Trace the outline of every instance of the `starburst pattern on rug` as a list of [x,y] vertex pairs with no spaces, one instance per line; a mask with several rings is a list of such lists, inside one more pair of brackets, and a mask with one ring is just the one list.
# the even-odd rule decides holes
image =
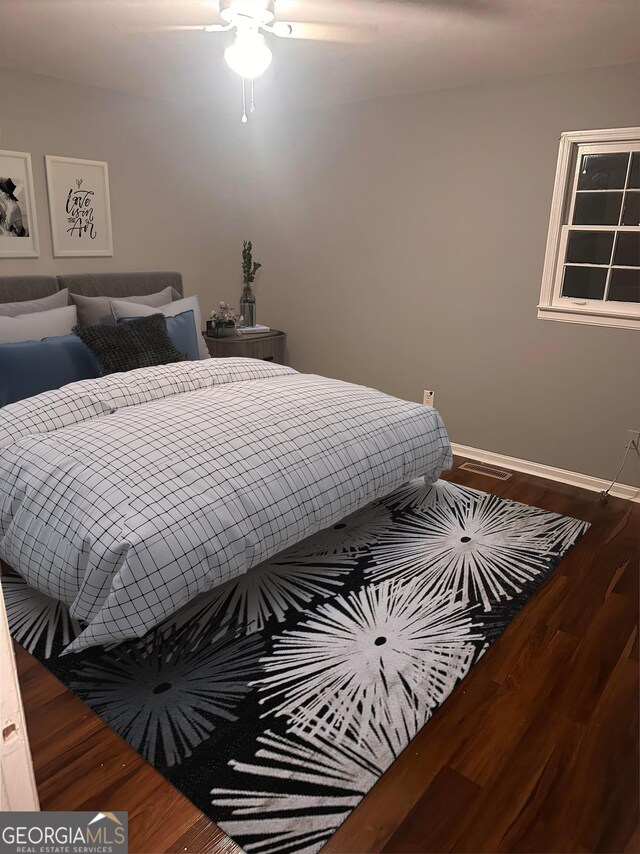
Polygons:
[[589,527],[586,523],[529,506],[503,500],[496,496],[477,492],[471,501],[459,503],[438,502],[426,511],[416,510],[399,521],[392,532],[383,534],[370,548],[372,563],[365,572],[372,581],[388,578],[423,579],[434,596],[447,595],[452,601],[459,600],[465,605],[478,601],[485,611],[490,610],[492,602],[511,598],[521,590],[524,583],[532,580],[548,566],[549,558],[565,550]]
[[366,550],[380,535],[393,529],[394,523],[390,508],[383,504],[377,503],[346,517],[341,521],[294,546],[285,553],[287,559],[309,556],[321,557],[325,555],[358,554]]
[[335,599],[318,607],[314,614],[274,640],[272,653],[261,661],[265,675],[254,683],[262,691],[261,704],[267,708],[264,715],[285,716],[289,725],[312,733],[329,732],[335,737],[354,732],[356,713],[360,726],[356,738],[365,738],[369,724],[395,727],[398,710],[406,704],[417,708],[424,700],[431,708],[440,703],[470,668],[475,650],[474,642],[482,636],[473,630],[469,614],[447,596],[432,596],[422,580],[411,580],[406,583],[386,581]]
[[421,510],[425,511],[435,504],[444,503],[450,507],[455,504],[468,503],[478,494],[475,490],[439,479],[435,484],[426,484],[424,478],[418,478],[411,481],[398,490],[382,499],[380,503],[384,504],[397,513],[412,510]]
[[200,628],[187,627],[160,627],[139,642],[123,644],[74,670],[69,687],[95,710],[100,717],[151,763],[158,762],[173,766],[190,756],[194,748],[210,736],[219,722],[238,720],[237,707],[249,691],[249,680],[257,673],[257,664],[264,647],[261,636],[237,639],[223,629],[211,638],[201,635]]
[[54,648],[59,649],[73,641],[83,630],[79,622],[70,617],[67,606],[28,586],[19,575],[9,574],[1,578],[11,636],[29,652],[33,652],[42,640],[44,644],[43,658],[50,658]]
[[[427,718],[427,708],[421,702],[421,714],[402,712],[406,727],[399,742],[389,738],[383,728],[369,724],[367,737],[359,740],[348,737],[339,741],[320,735],[311,737],[303,732],[291,732],[284,736],[268,730],[258,737],[254,761],[231,760],[229,764],[239,776],[239,783],[247,788],[214,788],[212,804],[224,810],[217,821],[224,831],[239,841],[244,850],[270,854],[281,852],[312,854],[322,846],[414,736]],[[354,719],[357,729],[365,725],[356,711]],[[296,794],[291,794],[292,783]]]
[[314,563],[286,562],[274,561],[263,564],[215,589],[181,612],[173,619],[177,626],[191,622],[214,625],[222,622],[234,624],[247,635],[262,630],[268,620],[274,618],[278,622],[282,622],[292,608],[300,611],[316,598],[326,598],[334,594],[343,584],[343,578],[352,572],[356,565],[354,560],[345,559],[341,561]]

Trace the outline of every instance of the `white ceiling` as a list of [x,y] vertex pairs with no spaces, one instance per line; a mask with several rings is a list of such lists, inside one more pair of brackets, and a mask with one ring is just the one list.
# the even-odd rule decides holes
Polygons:
[[[348,24],[363,41],[349,44],[286,40],[268,37],[275,56],[272,67],[256,84],[260,108],[350,101],[402,93],[434,90],[511,77],[640,61],[640,0],[276,0],[278,19]],[[223,63],[223,50],[233,37],[229,33],[167,32],[164,27],[218,22],[217,2],[209,0],[0,0],[0,65],[125,92],[237,111],[240,81]]]

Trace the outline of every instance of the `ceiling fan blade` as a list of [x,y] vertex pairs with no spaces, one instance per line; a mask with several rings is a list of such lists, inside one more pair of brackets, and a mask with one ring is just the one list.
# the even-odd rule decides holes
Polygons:
[[228,31],[234,28],[232,25],[215,24],[209,24],[205,25],[169,25],[162,27],[155,28],[152,30],[144,30],[146,34],[155,33],[195,32],[215,33]]
[[363,6],[369,5],[379,7],[383,4],[401,12],[403,6],[407,10],[419,10],[426,13],[430,11],[442,12],[454,14],[471,14],[480,15],[486,18],[504,14],[508,12],[505,0],[356,0]]
[[277,21],[271,31],[279,37],[292,39],[354,44],[364,44],[375,40],[379,31],[375,25],[354,25],[331,23],[291,22]]
[[182,32],[205,31],[206,27],[203,25],[174,25],[172,26],[168,25],[163,27],[159,27],[152,30],[145,30],[145,32],[162,33]]

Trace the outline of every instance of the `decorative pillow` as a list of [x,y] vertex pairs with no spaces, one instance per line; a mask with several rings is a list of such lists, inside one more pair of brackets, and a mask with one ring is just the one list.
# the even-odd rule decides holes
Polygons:
[[[189,310],[173,317],[166,317],[167,332],[170,338],[177,350],[186,354],[188,360],[196,361],[200,359],[197,340],[198,340],[194,318],[194,314],[193,310]],[[137,318],[120,318],[117,323],[129,322]]]
[[63,336],[71,333],[77,321],[77,312],[75,306],[66,306],[45,311],[23,314],[12,317],[0,317],[0,343],[6,343],[26,341],[41,341],[44,337]]
[[[211,358],[201,333],[202,329],[201,315],[198,297],[194,296],[174,301],[166,305],[160,306],[158,310],[167,317],[171,317],[189,310],[193,310],[197,333],[199,359]],[[128,300],[111,299],[111,306],[113,316],[117,319],[151,315],[154,311],[142,305],[134,305]]]
[[[111,298],[104,296],[93,297],[70,293],[69,297],[72,303],[77,307],[79,324],[87,326],[102,325],[113,325],[115,321],[110,306]],[[171,286],[160,291],[149,295],[126,297],[130,303],[143,305],[157,309],[180,296]],[[156,313],[152,311],[148,313]]]
[[96,378],[100,375],[100,366],[89,348],[73,333],[64,336],[47,338],[41,341],[28,341],[0,344],[0,407],[80,380]]
[[139,368],[187,360],[185,354],[177,350],[168,335],[166,319],[163,314],[157,313],[146,317],[137,318],[127,323],[108,325],[87,326],[79,325],[75,327],[74,331],[93,353],[100,364],[101,375],[132,370]]
[[18,315],[34,313],[69,306],[69,297],[68,290],[66,288],[49,296],[33,300],[0,304],[0,316],[9,317],[14,317]]

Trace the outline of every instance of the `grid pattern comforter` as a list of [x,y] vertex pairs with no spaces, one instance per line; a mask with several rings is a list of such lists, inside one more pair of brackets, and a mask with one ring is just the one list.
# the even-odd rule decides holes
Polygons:
[[391,397],[375,390],[251,359],[220,359],[153,367],[76,383],[0,409],[0,556],[34,587],[69,606],[71,616],[86,623],[83,633],[67,648],[67,652],[138,637],[199,594],[239,574],[422,474],[433,481],[450,462],[450,445],[441,419],[436,410]]

